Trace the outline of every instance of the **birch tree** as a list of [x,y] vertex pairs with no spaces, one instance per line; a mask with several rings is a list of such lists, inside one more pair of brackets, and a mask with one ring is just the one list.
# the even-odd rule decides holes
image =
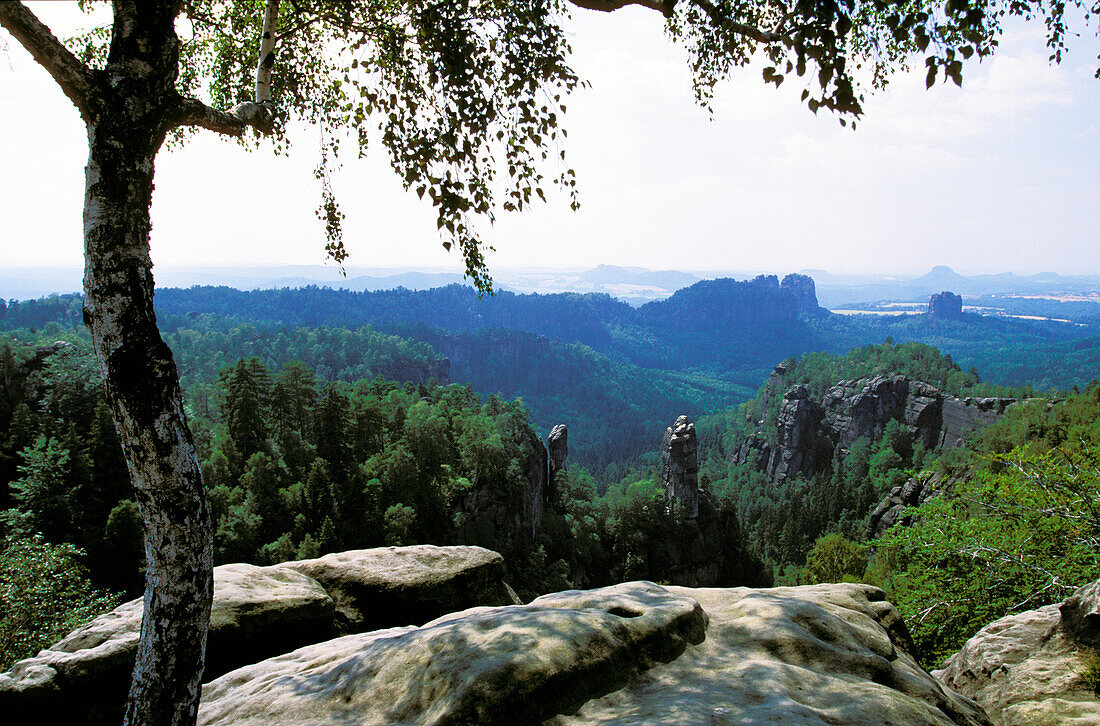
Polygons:
[[[1098,9],[1058,0],[979,1],[799,0],[479,0],[308,0],[229,2],[210,0],[114,0],[112,26],[63,44],[22,2],[0,2],[0,25],[50,73],[86,123],[89,148],[84,206],[84,311],[143,518],[148,567],[140,645],[124,721],[130,724],[191,724],[196,716],[212,590],[210,515],[171,353],[158,332],[154,311],[149,212],[156,155],[167,140],[182,142],[199,129],[238,138],[248,145],[286,152],[288,121],[317,125],[325,140],[317,171],[328,254],[339,262],[346,257],[340,232],[343,215],[326,180],[344,144],[363,155],[372,132],[404,185],[433,206],[444,247],[457,247],[477,287],[489,290],[482,231],[498,212],[523,210],[555,183],[576,207],[575,178],[564,162],[562,122],[568,93],[584,82],[568,66],[569,45],[561,23],[573,6],[610,13],[632,4],[664,15],[669,37],[685,48],[698,101],[707,106],[719,81],[758,58],[765,83],[802,83],[802,102],[812,111],[831,109],[845,125],[859,118],[864,89],[884,86],[891,70],[911,61],[925,64],[929,85],[939,78],[962,83],[963,59],[992,52],[1004,18],[1017,14],[1046,20],[1052,55],[1059,58],[1067,31],[1063,15],[1068,4],[1088,17]],[[176,26],[189,26],[182,41]]]

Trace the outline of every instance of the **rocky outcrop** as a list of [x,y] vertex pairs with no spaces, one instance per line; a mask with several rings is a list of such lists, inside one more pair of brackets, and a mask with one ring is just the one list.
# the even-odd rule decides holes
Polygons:
[[450,612],[480,605],[512,605],[516,598],[504,581],[505,567],[502,555],[480,547],[417,545],[409,547],[389,547],[333,553],[320,558],[283,563],[272,568],[302,574],[319,583],[333,600],[337,626],[344,632],[359,632],[412,623],[422,623]]
[[553,488],[549,478],[548,451],[539,436],[530,431],[524,434],[523,449],[529,453],[519,461],[522,475],[518,480],[524,485],[516,484],[516,480],[505,477],[475,479],[473,486],[460,505],[461,525],[461,541],[492,548],[508,555],[527,550],[540,529],[546,507],[553,502]]
[[911,522],[912,517],[903,514],[907,508],[919,506],[934,496],[939,491],[943,481],[943,475],[937,471],[933,473],[922,473],[909,479],[902,485],[893,488],[889,494],[877,505],[870,516],[867,529],[867,536],[869,540],[880,538],[888,529],[897,524],[908,526]]
[[962,303],[962,296],[948,291],[944,291],[931,296],[927,307],[926,314],[933,319],[938,319],[957,320],[963,318]]
[[812,277],[800,274],[789,274],[783,278],[779,290],[790,295],[794,298],[798,312],[814,315],[822,312],[817,299],[815,282]]
[[204,687],[198,722],[207,726],[257,726],[271,724],[431,724],[441,726],[452,724],[538,724],[558,713],[571,712],[585,702],[626,685],[656,663],[672,660],[705,637],[706,617],[696,600],[649,583],[633,583],[587,592],[574,591],[542,597],[525,606],[481,608],[448,615],[419,628],[398,628],[346,637],[309,647],[227,674]]
[[553,427],[548,436],[547,443],[549,466],[548,480],[551,491],[549,499],[553,499],[557,492],[556,475],[565,468],[565,463],[568,456],[568,432],[566,424],[558,424]]
[[824,726],[829,723],[850,726],[989,724],[978,705],[948,690],[924,672],[908,652],[908,636],[897,610],[883,599],[883,591],[867,585],[831,584],[771,589],[693,589],[670,587],[671,592],[695,598],[711,618],[706,640],[667,665],[658,666],[626,688],[584,705],[575,715],[553,719],[546,726],[579,726],[583,724],[782,724],[786,726]]
[[1026,726],[1032,724],[1086,725],[1100,724],[1100,702],[1084,676],[1095,664],[1100,608],[1100,585],[1099,581],[1083,587],[1063,603],[1008,616],[984,627],[947,661],[944,669],[933,673],[942,683],[980,703],[997,726]]
[[700,495],[698,480],[697,438],[694,424],[690,422],[686,416],[679,416],[674,425],[665,430],[661,452],[662,460],[661,479],[666,502],[678,501],[682,506],[687,518],[692,519],[699,517]]
[[691,589],[636,582],[585,592],[573,591],[542,597],[525,606],[474,609],[448,615],[419,628],[397,628],[335,639],[231,672],[204,687],[198,723],[208,726],[290,723],[321,726],[353,720],[358,724],[448,724],[572,726],[582,724],[737,724],[963,726],[990,724],[977,704],[946,689],[922,670],[908,653],[909,642],[901,618],[876,587],[847,584],[768,589]]
[[[911,380],[899,373],[839,382],[828,391],[819,404],[811,399],[805,385],[791,386],[784,395],[776,420],[777,441],[768,441],[762,428],[753,436],[746,438],[734,453],[732,462],[747,465],[764,472],[777,483],[799,474],[809,477],[829,466],[838,453],[842,458],[858,438],[878,439],[890,421],[899,421],[929,449],[937,447],[951,448],[960,445],[969,433],[995,422],[1015,400],[998,398],[953,398],[924,382]],[[781,377],[778,368],[766,385],[778,384]]]
[[[119,723],[137,650],[143,602],[135,599],[96,619],[34,657],[17,662],[9,673],[0,674],[0,712],[13,723],[99,723]],[[315,580],[295,572],[237,563],[214,568],[214,599],[210,624],[206,673],[210,679],[246,664],[314,642],[333,637],[333,600]]]
[[[325,641],[341,630],[357,630],[425,622],[446,613],[478,605],[500,605],[518,602],[503,579],[504,565],[500,554],[475,547],[422,546],[352,551],[310,560],[265,567],[242,564],[223,565],[214,569],[214,593],[205,676],[209,680],[241,666],[312,643]],[[14,723],[32,722],[80,724],[118,723],[136,653],[143,601],[135,599],[98,618],[32,658],[18,662],[9,673],[0,674],[0,712]]]

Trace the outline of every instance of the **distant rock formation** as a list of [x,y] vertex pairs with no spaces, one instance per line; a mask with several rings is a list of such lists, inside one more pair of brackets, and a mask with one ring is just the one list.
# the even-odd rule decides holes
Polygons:
[[800,274],[789,274],[782,279],[780,290],[791,295],[794,299],[799,312],[811,314],[816,314],[822,311],[818,302],[815,283],[811,276]]
[[[547,448],[536,433],[525,434],[528,455],[519,462],[522,468],[522,479],[527,485],[520,493],[513,487],[489,484],[476,480],[460,506],[464,522],[464,541],[482,545],[491,545],[506,553],[512,553],[527,548],[521,543],[532,541],[541,526],[546,507],[554,501],[554,491],[549,479],[549,465]],[[494,533],[484,539],[478,538],[473,532]]]
[[945,663],[945,668],[932,673],[940,682],[979,703],[996,726],[1019,726],[1034,724],[1053,724],[1080,725],[1100,723],[1100,702],[1085,676],[1092,665],[1100,632],[1100,580],[1083,587],[1062,603],[1011,615],[985,626]]
[[696,519],[699,515],[700,495],[698,477],[697,439],[694,424],[690,422],[686,416],[680,416],[672,427],[666,428],[661,451],[662,460],[661,479],[666,502],[671,503],[675,500],[681,503],[688,519]]
[[[733,454],[733,461],[766,473],[773,481],[780,482],[797,475],[811,476],[830,466],[835,455],[846,456],[853,443],[861,437],[878,438],[891,420],[900,421],[926,448],[958,446],[969,432],[993,423],[1015,399],[987,398],[956,399],[921,381],[912,381],[900,373],[840,382],[826,393],[819,404],[811,399],[807,388],[801,384],[790,387],[783,397],[776,421],[776,441],[768,441],[762,426],[756,434],[745,439]],[[766,385],[781,385],[783,375],[778,366]]]
[[867,536],[869,540],[880,538],[888,529],[897,524],[908,526],[911,522],[911,517],[902,515],[906,508],[920,506],[941,491],[942,474],[937,472],[921,474],[910,478],[903,484],[893,488],[889,494],[881,500],[870,516],[867,528]]
[[556,475],[565,468],[565,463],[568,456],[568,432],[566,424],[556,424],[548,435],[547,444],[549,464],[548,477],[549,491],[547,496],[551,499],[555,498],[558,490]]
[[950,319],[954,320],[961,319],[963,315],[962,308],[962,300],[961,296],[948,291],[942,292],[931,295],[926,312],[932,319]]

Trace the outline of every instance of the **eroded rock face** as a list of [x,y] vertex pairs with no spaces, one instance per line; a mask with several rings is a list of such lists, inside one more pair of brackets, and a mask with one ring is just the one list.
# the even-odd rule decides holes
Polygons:
[[816,295],[816,286],[812,277],[800,274],[788,274],[783,279],[780,286],[781,291],[785,291],[794,297],[799,312],[814,314],[821,312]]
[[357,632],[400,625],[425,623],[446,613],[481,605],[505,605],[514,603],[514,595],[504,582],[505,566],[501,555],[481,547],[419,545],[408,547],[390,547],[332,553],[316,559],[283,563],[273,568],[302,574],[317,581],[331,597],[335,604],[336,619],[343,630]]
[[[142,613],[142,600],[133,600],[101,616],[34,657],[18,662],[9,673],[0,674],[0,713],[18,723],[119,723],[136,654]],[[292,571],[234,563],[214,568],[214,597],[209,634],[206,673],[210,679],[248,663],[333,637],[333,600],[315,580]]]
[[961,319],[963,315],[962,308],[962,296],[948,291],[944,291],[931,296],[929,302],[926,312],[930,317],[938,319]]
[[549,488],[548,501],[554,501],[558,488],[556,478],[558,473],[565,468],[565,463],[568,456],[568,430],[566,424],[556,424],[548,435],[547,443],[549,466],[548,484]]
[[766,589],[694,589],[670,587],[671,592],[696,599],[711,618],[706,640],[666,665],[657,666],[625,688],[583,705],[575,715],[555,717],[546,726],[578,726],[585,724],[653,725],[668,724],[823,726],[958,725],[977,726],[990,723],[977,704],[946,689],[924,672],[906,650],[908,637],[897,611],[872,586],[843,584]]
[[490,545],[506,554],[527,550],[542,525],[542,521],[546,506],[553,503],[553,488],[548,477],[548,455],[546,447],[538,435],[529,431],[524,436],[524,447],[528,453],[520,462],[522,474],[521,481],[526,483],[525,488],[485,477],[477,481],[462,502],[461,512],[465,520],[462,541],[485,546]]
[[686,416],[680,416],[672,427],[665,430],[662,446],[662,467],[661,478],[666,501],[678,500],[682,505],[689,519],[697,518],[699,514],[700,496],[698,481],[697,439],[694,424],[690,422]]
[[943,476],[939,471],[929,475],[920,475],[910,478],[902,485],[893,488],[887,497],[883,499],[871,513],[867,529],[867,539],[876,539],[882,536],[888,529],[896,524],[909,525],[911,517],[903,516],[903,512],[909,507],[916,507],[930,499],[939,491],[943,481]]
[[[777,483],[798,475],[810,477],[830,466],[836,455],[845,456],[855,441],[861,438],[877,439],[890,421],[898,421],[928,448],[941,447],[951,448],[961,444],[969,433],[995,422],[1015,400],[996,398],[951,398],[927,383],[911,380],[899,373],[840,382],[826,393],[819,404],[811,399],[805,385],[795,385],[788,389],[781,404],[776,423],[778,441],[774,444],[766,439],[762,429],[743,441],[733,456],[733,463],[746,464],[765,473]],[[780,384],[783,373],[778,367],[766,383],[770,387]]]
[[984,707],[994,724],[1001,726],[1029,726],[1033,724],[1053,724],[1079,726],[1100,724],[1100,702],[1084,680],[1096,634],[1096,615],[1100,610],[1100,585],[1099,581],[1083,587],[1063,603],[1008,616],[984,627],[945,663],[945,668],[932,674],[946,686],[972,698]]
[[449,615],[418,628],[398,628],[350,636],[308,647],[230,673],[203,687],[199,724],[245,726],[274,724],[317,725],[350,722],[361,724],[480,724],[537,724],[558,713],[572,711],[588,700],[622,687],[646,669],[679,656],[688,645],[703,641],[707,618],[695,600],[649,583],[631,583],[593,591],[560,593],[540,598],[525,606],[475,609]]

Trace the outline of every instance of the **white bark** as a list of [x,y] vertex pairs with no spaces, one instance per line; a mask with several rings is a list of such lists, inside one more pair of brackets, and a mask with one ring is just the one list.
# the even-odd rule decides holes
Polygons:
[[270,104],[272,79],[275,56],[274,52],[276,40],[276,30],[280,4],[279,0],[267,0],[263,22],[260,46],[258,57],[254,95],[254,101],[259,104]]

